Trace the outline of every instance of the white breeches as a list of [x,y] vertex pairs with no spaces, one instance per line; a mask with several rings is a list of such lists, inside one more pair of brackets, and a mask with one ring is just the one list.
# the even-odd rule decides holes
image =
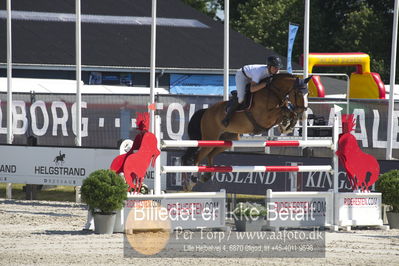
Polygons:
[[236,73],[235,77],[236,83],[237,94],[238,98],[238,102],[241,103],[244,101],[245,95],[245,89],[247,85],[248,84],[252,81],[251,80],[245,76],[241,69],[239,69]]

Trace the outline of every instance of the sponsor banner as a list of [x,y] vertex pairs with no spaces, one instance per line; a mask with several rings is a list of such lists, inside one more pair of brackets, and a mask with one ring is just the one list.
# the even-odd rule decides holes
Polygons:
[[344,226],[349,225],[382,225],[381,212],[381,193],[342,193],[335,195],[336,207],[337,209],[336,224]]
[[[13,104],[14,144],[26,144],[28,135],[37,137],[38,145],[69,146],[74,146],[76,113],[74,109],[75,105],[75,94],[35,94],[35,101],[31,103],[31,94],[13,94]],[[103,95],[87,94],[82,96],[82,145],[88,147],[116,148],[120,139],[132,138],[136,135],[135,124],[136,113],[147,111],[149,95]],[[350,100],[349,113],[353,113],[358,122],[354,133],[362,150],[380,159],[385,158],[387,118],[387,100],[354,99]],[[187,126],[190,117],[199,109],[206,108],[214,103],[223,100],[220,96],[166,95],[158,95],[157,100],[161,105],[160,114],[162,122],[161,130],[163,139],[170,140],[188,139]],[[311,118],[308,122],[312,125],[333,125],[333,104],[314,104],[310,102],[308,110]],[[6,94],[0,93],[0,143],[6,143]],[[394,111],[393,118],[393,157],[399,157],[399,111]],[[329,134],[321,130],[315,130],[311,129],[309,134],[320,137]],[[294,135],[300,135],[301,128],[295,130]],[[274,130],[273,134],[279,136],[278,131]],[[341,105],[346,111],[346,104]],[[395,109],[399,109],[397,101]]]
[[55,185],[80,186],[83,180],[92,172],[99,169],[105,169],[109,168],[110,163],[114,157],[119,154],[117,150],[105,149],[65,148],[67,147],[38,147],[7,145],[0,145],[0,154],[7,155],[2,158],[0,165],[0,182],[30,184]]
[[[274,191],[327,191],[333,188],[333,174],[326,172],[314,172],[304,173],[265,172],[267,173],[213,173],[210,180],[205,183],[197,183],[192,190],[197,191],[217,191],[221,189],[225,189],[227,193],[265,195],[268,188]],[[281,165],[328,165],[332,163],[332,158],[293,156],[279,155],[239,153],[225,152],[215,158],[215,165]],[[340,192],[348,192],[352,191],[345,170],[340,168],[338,174],[338,183]],[[398,168],[398,161],[379,160],[381,173]],[[168,153],[168,165],[173,165],[171,158],[182,156],[182,151],[172,151]],[[183,184],[186,178],[197,175],[195,173],[181,173]],[[181,189],[181,186],[177,186],[169,181],[168,188],[173,189]],[[167,178],[172,181],[177,174],[169,173]],[[375,191],[374,184],[370,190]]]
[[[108,169],[113,159],[119,154],[119,150],[115,149],[101,149],[73,147],[48,147],[28,146],[6,145],[0,145],[0,154],[4,155],[1,160],[0,165],[0,182],[7,183],[32,184],[49,185],[81,186],[84,179],[91,173],[99,169]],[[154,169],[150,166],[145,177],[144,182],[150,189],[154,189]],[[161,188],[166,189],[166,181],[163,174],[161,177]],[[161,157],[161,164],[165,162],[167,154],[163,153]]]
[[[283,196],[274,196],[271,198],[267,198],[267,202],[266,202],[268,210],[267,221],[269,226],[274,227],[293,227],[326,226],[327,206],[328,203],[331,210],[332,206],[332,200],[328,201],[326,197],[312,196],[288,198]],[[332,221],[328,221],[330,225]]]
[[[139,230],[150,229],[157,229],[157,227],[162,225],[162,229],[168,230],[187,229],[210,228],[220,228],[225,226],[226,205],[224,192],[217,197],[207,196],[201,196],[191,197],[187,192],[185,198],[171,194],[167,196],[153,196],[153,195],[129,197],[125,203],[124,213],[125,221],[125,229]],[[155,224],[160,223],[160,225]]]
[[[13,144],[27,144],[27,136],[36,136],[38,145],[75,146],[76,125],[75,94],[35,94],[35,102],[30,102],[31,94],[13,94],[13,129],[14,139]],[[114,148],[118,147],[118,141],[129,138],[133,139],[137,132],[135,128],[136,113],[148,111],[149,96],[145,95],[82,95],[82,146],[89,147]],[[190,117],[198,110],[204,108],[223,99],[219,96],[187,96],[167,95],[158,97],[158,101],[162,103],[160,113],[162,122],[161,129],[163,139],[188,139],[186,127]],[[6,116],[7,107],[6,94],[0,92],[0,143],[6,143],[7,130],[6,125],[7,121]]]
[[[224,75],[212,75],[176,74],[170,74],[170,92],[174,94],[182,94],[205,95],[223,95],[224,87]],[[235,81],[235,75],[229,75],[229,91],[236,90]]]

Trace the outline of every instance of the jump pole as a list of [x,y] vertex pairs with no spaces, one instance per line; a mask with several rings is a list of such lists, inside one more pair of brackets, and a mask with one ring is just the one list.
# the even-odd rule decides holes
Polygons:
[[316,172],[314,171],[321,172],[330,172],[334,169],[329,165],[315,165],[311,166],[161,166],[161,173],[168,173],[191,172]]
[[270,146],[291,147],[327,147],[332,149],[333,153],[333,166],[329,165],[293,166],[210,166],[160,166],[160,157],[157,158],[154,176],[154,184],[155,194],[160,194],[161,188],[160,178],[162,173],[201,172],[316,172],[333,172],[333,189],[336,194],[338,191],[338,159],[336,152],[338,147],[339,127],[339,123],[338,114],[341,112],[342,108],[334,104],[334,120],[332,141],[328,140],[307,140],[285,141],[187,141],[183,140],[179,141],[165,140],[161,140],[160,133],[161,120],[159,115],[155,115],[155,135],[159,141],[158,142],[159,148],[182,147],[266,147]]
[[245,147],[253,148],[256,147],[324,147],[333,149],[333,142],[330,140],[308,140],[278,141],[215,141],[187,140],[161,140],[161,147],[164,148],[190,147]]

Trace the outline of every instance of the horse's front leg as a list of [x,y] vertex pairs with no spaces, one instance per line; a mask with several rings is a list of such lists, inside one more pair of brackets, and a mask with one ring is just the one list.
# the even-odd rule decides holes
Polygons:
[[197,153],[196,156],[194,163],[194,165],[198,166],[214,149],[213,147],[201,147]]

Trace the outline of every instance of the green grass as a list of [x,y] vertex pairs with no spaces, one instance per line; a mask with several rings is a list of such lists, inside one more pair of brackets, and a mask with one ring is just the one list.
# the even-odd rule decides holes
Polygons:
[[[56,187],[43,190],[36,192],[36,200],[58,201],[62,201],[75,202],[75,191],[73,186],[56,186]],[[12,199],[25,200],[26,198],[26,192],[23,191],[23,187],[26,184],[12,184]],[[6,198],[6,183],[0,183],[0,198]]]

